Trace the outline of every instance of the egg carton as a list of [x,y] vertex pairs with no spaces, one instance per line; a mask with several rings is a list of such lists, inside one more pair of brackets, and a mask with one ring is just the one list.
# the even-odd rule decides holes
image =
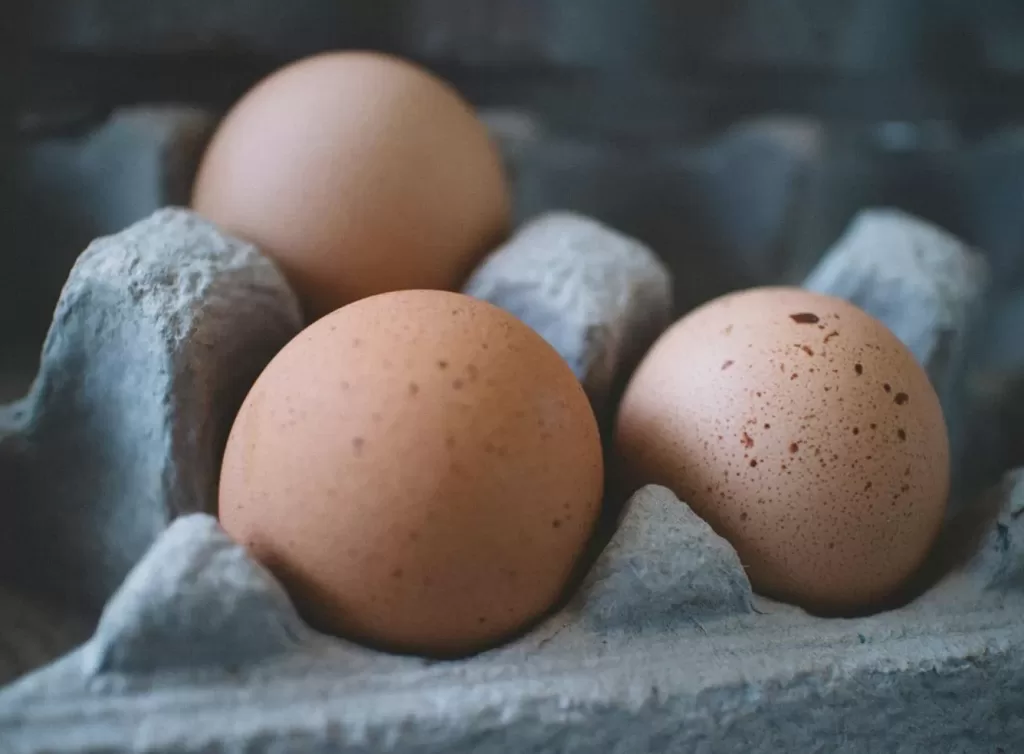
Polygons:
[[[303,623],[275,578],[223,533],[215,519],[218,460],[235,412],[259,372],[302,325],[296,299],[274,265],[250,245],[228,237],[186,210],[166,209],[112,237],[97,240],[78,260],[60,298],[35,383],[26,399],[0,410],[0,482],[8,514],[0,534],[5,589],[0,595],[0,729],[0,752],[496,752],[831,751],[858,752],[1012,752],[1024,747],[1024,470],[1013,473],[983,497],[952,500],[950,522],[923,573],[888,611],[858,618],[826,619],[755,595],[734,549],[664,487],[641,488],[612,518],[607,544],[559,608],[517,641],[467,659],[443,662],[385,654],[317,633]],[[464,290],[505,307],[539,331],[572,365],[605,425],[629,370],[671,318],[671,279],[646,247],[586,217],[558,212],[536,219],[483,262]],[[808,288],[846,297],[883,319],[925,365],[949,414],[954,448],[965,454],[957,427],[967,346],[988,286],[985,261],[950,235],[897,211],[873,210],[862,213],[806,282]]]

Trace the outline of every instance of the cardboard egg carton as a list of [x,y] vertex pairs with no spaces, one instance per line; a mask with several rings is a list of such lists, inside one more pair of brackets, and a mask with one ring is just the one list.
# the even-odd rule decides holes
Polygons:
[[[218,458],[236,409],[260,370],[302,326],[296,299],[275,267],[252,246],[229,238],[186,210],[168,209],[88,247],[68,278],[44,350],[39,376],[27,398],[0,411],[0,488],[8,515],[0,534],[6,589],[0,596],[0,724],[0,752],[488,752],[837,751],[860,752],[1016,752],[1024,740],[1024,472],[1011,474],[985,497],[951,501],[951,522],[921,576],[889,611],[854,619],[820,618],[755,595],[734,549],[665,488],[644,487],[625,504],[602,551],[564,604],[531,631],[505,646],[464,660],[443,662],[384,654],[314,632],[301,621],[279,583],[222,532],[215,519]],[[554,345],[578,374],[602,420],[607,421],[624,377],[671,317],[671,278],[655,256],[639,243],[577,214],[557,213],[532,221],[479,266],[465,290],[513,311]],[[885,321],[925,365],[945,404],[957,453],[964,454],[957,423],[968,340],[987,291],[985,262],[956,239],[905,214],[873,210],[863,213],[806,282],[809,288],[845,296]]]

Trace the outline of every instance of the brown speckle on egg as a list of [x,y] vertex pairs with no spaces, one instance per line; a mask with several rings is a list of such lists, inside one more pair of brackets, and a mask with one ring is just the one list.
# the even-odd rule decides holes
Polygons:
[[819,322],[819,318],[816,314],[807,312],[808,313],[801,313],[791,314],[790,317],[793,321],[799,324],[815,324]]
[[[762,288],[731,294],[703,305],[676,323],[660,337],[635,372],[621,401],[616,432],[616,447],[636,484],[655,483],[670,487],[737,550],[756,591],[826,613],[870,608],[892,595],[920,565],[934,541],[943,518],[949,481],[949,451],[946,427],[934,388],[913,355],[884,325],[848,302],[798,289]],[[795,348],[815,361],[824,355],[828,369],[792,369]],[[748,344],[757,347],[723,380],[720,367]],[[807,324],[825,324],[822,352],[806,343]],[[767,431],[755,438],[748,431],[751,416]],[[735,327],[728,339],[720,337],[726,323]],[[898,494],[898,515],[888,506]],[[756,505],[757,518],[742,515]],[[757,458],[750,453],[756,439]]]

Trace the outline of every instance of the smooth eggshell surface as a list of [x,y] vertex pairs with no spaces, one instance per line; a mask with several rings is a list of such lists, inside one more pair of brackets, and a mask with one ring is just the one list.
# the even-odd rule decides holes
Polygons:
[[603,486],[603,462],[596,421],[582,388],[562,358],[537,334],[501,309],[463,295],[434,291],[408,291],[373,296],[339,310],[306,329],[272,361],[250,392],[233,426],[223,462],[219,513],[224,528],[281,578],[306,618],[324,630],[390,649],[440,656],[467,654],[512,636],[555,604],[589,539],[600,508]]
[[796,289],[764,288],[727,295],[698,308],[663,334],[635,373],[622,402],[617,427],[617,448],[634,482],[667,485],[735,546],[757,591],[816,610],[845,612],[865,609],[892,595],[923,562],[943,520],[949,482],[949,442],[940,404],[927,376],[909,351],[883,324],[845,301]]
[[390,56],[362,51],[317,55],[286,66],[259,83],[228,113],[205,153],[193,189],[192,207],[227,231],[253,242],[277,261],[300,296],[310,317],[316,318],[356,299],[383,292],[411,288],[458,288],[480,258],[504,237],[509,222],[510,202],[501,158],[480,119],[452,87],[418,66]]

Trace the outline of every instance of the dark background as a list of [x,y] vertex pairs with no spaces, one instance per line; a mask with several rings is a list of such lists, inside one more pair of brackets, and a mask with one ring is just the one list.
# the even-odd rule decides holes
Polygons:
[[[35,0],[11,3],[5,24],[27,56],[22,73],[22,105],[52,113],[172,99],[221,104],[235,98],[256,79],[285,61],[322,50],[355,46],[390,50],[424,61],[448,76],[477,103],[540,108],[568,127],[601,130],[641,126],[672,131],[691,124],[695,108],[710,121],[768,109],[857,118],[951,118],[974,127],[1017,114],[1024,105],[1020,77],[1024,72],[1024,4],[1011,0],[554,0],[194,0]],[[627,112],[618,107],[625,97],[631,106]]]

